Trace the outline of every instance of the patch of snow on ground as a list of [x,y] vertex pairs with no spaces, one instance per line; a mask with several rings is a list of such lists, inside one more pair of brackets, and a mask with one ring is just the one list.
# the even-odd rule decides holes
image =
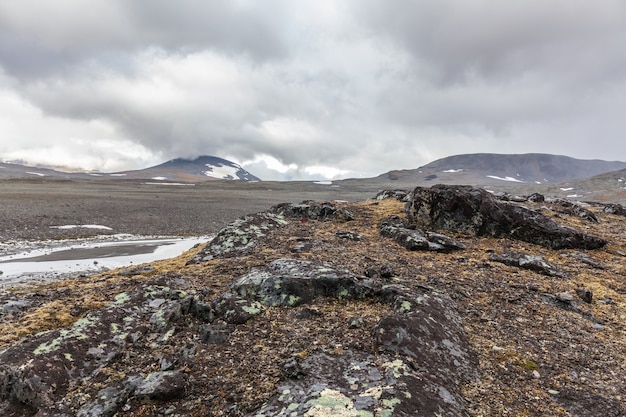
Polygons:
[[575,188],[572,187],[568,188],[560,188],[561,191],[570,191],[574,189]]
[[323,185],[332,185],[332,181],[315,181],[314,184]]
[[219,179],[238,179],[240,178],[236,175],[241,168],[237,166],[227,166],[223,165],[215,166],[207,164],[206,166],[210,169],[207,171],[203,171],[203,174],[207,176]]
[[152,177],[151,179],[153,180],[162,181],[169,179],[166,177]]
[[119,177],[123,176],[127,176],[127,174],[125,173],[114,173],[110,174],[110,176]]
[[101,177],[102,175],[103,174],[93,173],[89,173],[88,175],[92,176]]
[[445,173],[456,173],[461,172],[464,170],[462,169],[449,169],[447,170],[442,171]]
[[513,182],[516,182],[523,183],[524,181],[511,177],[508,176],[504,178],[492,175],[487,175],[486,177],[498,180]]
[[45,174],[36,172],[26,172],[26,174],[29,174],[43,177],[46,176]]
[[66,225],[54,226],[50,226],[50,228],[67,230],[68,229],[83,228],[92,229],[113,230],[113,229],[107,226],[90,224],[85,224],[83,225]]
[[565,196],[568,198],[578,198],[582,197],[582,195],[576,194],[572,194],[570,195]]

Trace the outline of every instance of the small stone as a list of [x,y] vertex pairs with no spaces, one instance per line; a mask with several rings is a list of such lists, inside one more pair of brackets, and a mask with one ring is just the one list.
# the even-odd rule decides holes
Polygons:
[[580,299],[585,302],[590,304],[592,303],[593,295],[592,291],[583,288],[579,288],[575,290]]
[[549,392],[548,393],[552,395],[558,395],[559,393],[559,391],[551,389],[547,391]]
[[499,352],[504,350],[504,348],[494,345],[492,348],[493,351],[495,352]]
[[597,323],[592,326],[592,328],[595,330],[602,330],[604,329],[603,325]]
[[563,292],[556,294],[556,296],[557,300],[568,303],[570,303],[574,301],[574,296],[571,294],[567,292]]
[[537,370],[534,370],[532,373],[533,377],[537,379],[540,378],[541,375],[540,374]]

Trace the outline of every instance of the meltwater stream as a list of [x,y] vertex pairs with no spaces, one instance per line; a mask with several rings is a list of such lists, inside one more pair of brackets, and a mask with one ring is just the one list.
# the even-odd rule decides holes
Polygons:
[[[75,273],[95,272],[161,260],[176,257],[197,244],[207,242],[211,237],[155,237],[145,238],[127,235],[123,236],[79,240],[60,242],[32,242],[15,244],[10,248],[12,253],[0,257],[0,287],[18,283],[49,280]],[[1,249],[7,250],[8,245],[3,244]]]

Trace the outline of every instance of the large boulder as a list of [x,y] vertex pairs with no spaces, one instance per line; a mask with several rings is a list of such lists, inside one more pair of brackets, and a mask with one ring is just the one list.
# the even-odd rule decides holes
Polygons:
[[506,237],[537,244],[551,249],[573,248],[596,249],[604,246],[607,242],[600,238],[586,234],[576,229],[560,225],[550,218],[536,211],[515,203],[499,201],[484,189],[465,186],[436,185],[430,188],[418,187],[414,190],[412,200],[405,206],[409,219],[421,227],[448,230],[477,236]]
[[453,300],[444,294],[429,290],[417,291],[398,285],[380,285],[364,277],[326,265],[292,259],[278,259],[263,269],[254,271],[235,280],[231,288],[232,292],[271,306],[292,306],[312,302],[318,297],[369,299],[390,305],[394,314],[381,319],[371,332],[374,352],[349,351],[336,355],[317,353],[302,359],[295,358],[284,366],[289,377],[281,385],[276,395],[251,416],[283,416],[286,410],[297,415],[393,416],[416,415],[443,415],[466,416],[466,403],[459,386],[478,378],[478,361],[468,342]]

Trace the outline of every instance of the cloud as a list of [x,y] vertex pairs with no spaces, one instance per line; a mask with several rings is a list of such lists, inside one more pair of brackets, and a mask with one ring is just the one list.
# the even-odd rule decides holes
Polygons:
[[249,162],[246,168],[262,178],[285,179],[348,176],[374,176],[393,169],[414,168],[446,155],[473,152],[550,152],[581,158],[626,159],[626,122],[620,112],[626,104],[626,5],[617,0],[539,2],[470,0],[460,3],[449,0],[414,0],[393,4],[380,0],[354,0],[343,2],[269,0],[265,2],[146,1],[96,0],[91,2],[26,0],[0,4],[0,156],[60,161],[98,169],[134,169],[167,159],[208,154]]

